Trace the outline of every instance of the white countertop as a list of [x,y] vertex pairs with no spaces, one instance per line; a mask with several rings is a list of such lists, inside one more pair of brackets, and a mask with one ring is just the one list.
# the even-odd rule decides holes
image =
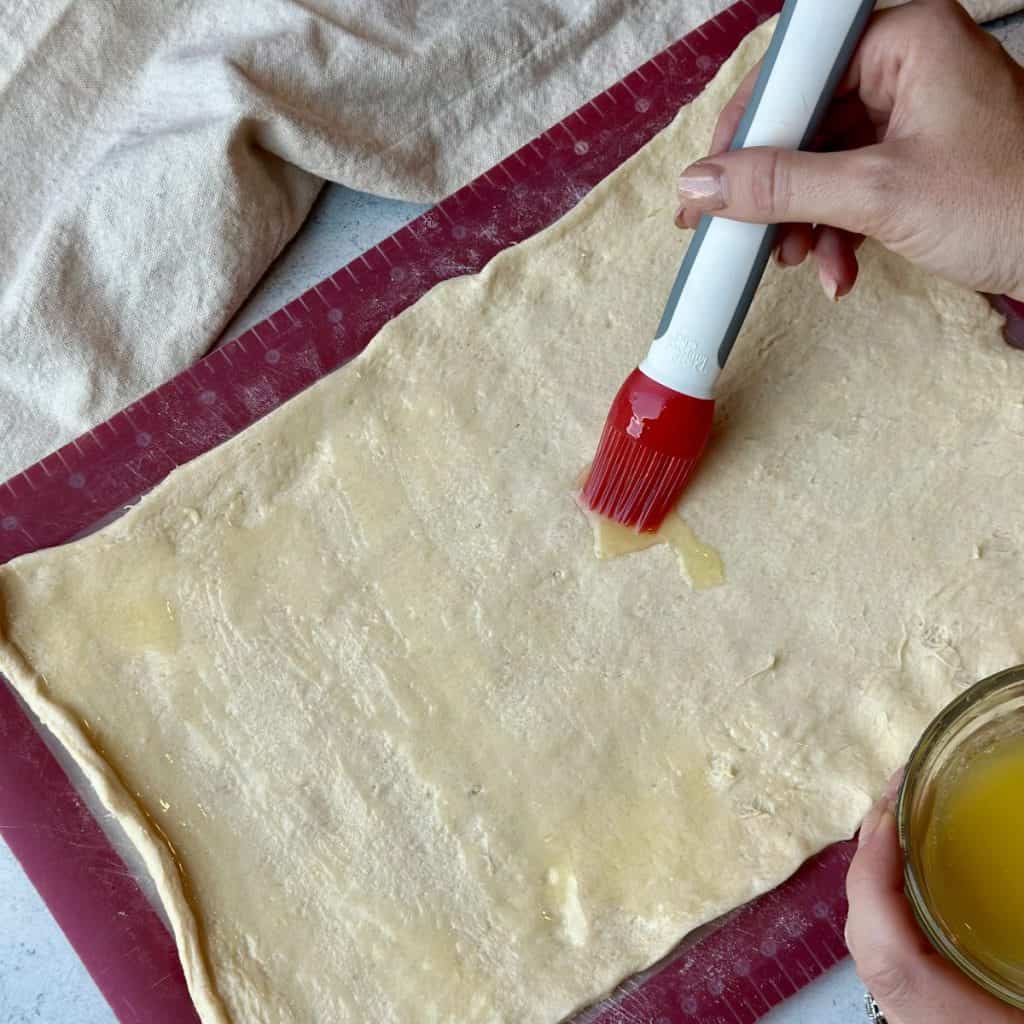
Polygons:
[[[0,1024],[117,1024],[114,1017],[37,894],[4,844],[0,844],[0,969]],[[303,229],[269,272],[225,335],[236,335],[390,234],[426,207],[386,200],[331,185],[326,187]],[[863,1009],[863,990],[848,960],[764,1018],[766,1024],[859,1024],[866,1020]],[[1024,61],[1024,16],[999,22],[995,30]]]

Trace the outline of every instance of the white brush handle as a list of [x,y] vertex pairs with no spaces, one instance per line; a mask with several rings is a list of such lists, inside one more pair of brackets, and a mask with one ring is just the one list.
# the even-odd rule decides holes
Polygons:
[[[719,217],[704,217],[693,238],[674,285],[657,336],[640,368],[645,375],[672,389],[697,398],[709,398],[749,308],[773,246],[775,227],[742,223]],[[804,147],[813,137],[871,13],[875,0],[786,0],[748,108],[733,140],[732,149],[766,146],[795,149]]]

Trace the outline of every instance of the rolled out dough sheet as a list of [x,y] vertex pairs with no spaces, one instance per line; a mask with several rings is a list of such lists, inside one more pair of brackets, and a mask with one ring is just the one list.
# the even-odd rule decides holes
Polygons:
[[1004,347],[985,303],[869,247],[857,295],[831,307],[809,272],[770,272],[723,381],[715,442],[685,501],[686,520],[725,560],[726,584],[700,593],[687,586],[666,546],[601,563],[571,490],[596,441],[613,392],[635,363],[657,321],[686,240],[671,224],[675,173],[703,152],[715,113],[766,43],[769,25],[750,39],[696,104],[549,231],[495,259],[482,274],[442,285],[385,329],[362,357],[219,449],[179,470],[119,522],[76,544],[22,558],[0,570],[1,669],[75,757],[143,852],[171,916],[198,1011],[205,1022],[553,1023],[662,954],[693,927],[780,882],[811,852],[852,832],[875,792],[933,713],[965,684],[1024,656],[1020,596],[1024,358]]

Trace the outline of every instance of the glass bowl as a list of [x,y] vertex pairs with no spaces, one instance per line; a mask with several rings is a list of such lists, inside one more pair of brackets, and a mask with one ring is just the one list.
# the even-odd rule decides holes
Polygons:
[[936,949],[976,983],[1006,1003],[1024,1009],[1024,919],[1021,923],[1021,959],[1016,965],[972,947],[964,937],[965,930],[944,919],[940,885],[930,864],[926,849],[935,813],[958,774],[979,752],[989,753],[1005,742],[1024,743],[1024,665],[995,674],[967,689],[938,715],[924,733],[910,757],[897,804],[899,835],[905,861],[905,890],[922,929]]

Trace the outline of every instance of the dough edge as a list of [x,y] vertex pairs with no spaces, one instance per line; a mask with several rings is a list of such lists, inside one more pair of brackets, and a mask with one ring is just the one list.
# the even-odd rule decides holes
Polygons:
[[48,696],[44,679],[30,667],[19,648],[6,637],[4,609],[0,605],[0,665],[7,680],[41,722],[61,744],[80,768],[103,805],[117,820],[139,854],[153,881],[168,916],[189,991],[203,1024],[232,1024],[217,991],[207,958],[201,931],[179,866],[166,839],[160,835],[152,820],[111,766],[98,751],[81,723],[62,705]]

